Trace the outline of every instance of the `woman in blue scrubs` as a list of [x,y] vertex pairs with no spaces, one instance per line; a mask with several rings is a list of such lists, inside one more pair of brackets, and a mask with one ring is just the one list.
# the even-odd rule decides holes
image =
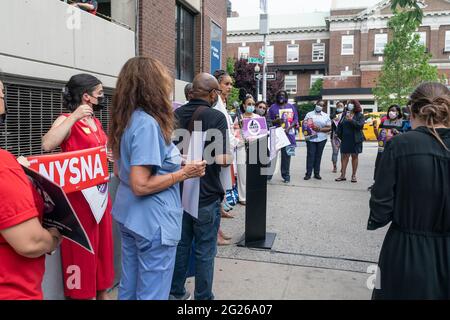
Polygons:
[[119,300],[168,300],[174,268],[177,244],[181,236],[181,225],[183,213],[180,196],[179,183],[189,178],[202,177],[205,173],[206,163],[202,161],[181,166],[181,155],[171,140],[174,128],[174,116],[170,95],[172,91],[172,80],[167,69],[158,61],[150,58],[138,57],[128,61],[120,73],[111,111],[110,146],[116,159],[115,172],[120,181],[113,209],[113,217],[120,226],[122,243],[122,276],[119,289]]

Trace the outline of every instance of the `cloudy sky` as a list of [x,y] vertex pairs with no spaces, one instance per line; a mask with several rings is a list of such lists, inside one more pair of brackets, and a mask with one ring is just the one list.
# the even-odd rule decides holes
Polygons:
[[[305,12],[324,11],[329,11],[331,6],[331,0],[267,0],[269,4],[269,14],[276,14],[299,13]],[[231,0],[233,6],[233,10],[239,12],[240,16],[252,16],[260,14],[259,7],[260,0]]]

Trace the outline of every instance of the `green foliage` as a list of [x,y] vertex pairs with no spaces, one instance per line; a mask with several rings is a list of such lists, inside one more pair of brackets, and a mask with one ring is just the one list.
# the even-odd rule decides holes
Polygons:
[[239,98],[239,89],[235,87],[233,87],[232,91],[229,97],[228,98],[228,107],[229,109],[233,109],[233,106],[235,102],[238,102],[238,104],[241,104],[241,102]]
[[403,8],[406,12],[406,17],[409,22],[415,21],[416,22],[420,25],[422,21],[424,15],[418,1],[414,0],[392,0],[391,3],[391,9],[394,13],[396,11],[398,7]]
[[227,64],[226,69],[227,73],[231,75],[233,78],[235,75],[235,62],[234,58],[230,57],[228,57],[227,60]]
[[321,95],[321,92],[323,88],[323,79],[320,79],[316,80],[310,90],[309,95],[312,96],[317,96]]
[[410,94],[418,84],[424,81],[438,81],[438,76],[437,67],[430,65],[431,54],[425,52],[426,48],[419,43],[419,36],[414,33],[421,23],[416,20],[411,20],[408,12],[394,12],[394,16],[390,20],[388,25],[393,34],[393,38],[387,45],[384,52],[384,63],[381,74],[374,92],[376,98],[381,109],[386,110],[390,105],[394,104],[405,105]]
[[313,103],[309,102],[307,103],[297,104],[297,109],[299,117],[300,122],[301,121],[305,118],[306,114],[314,110],[315,108],[315,104]]

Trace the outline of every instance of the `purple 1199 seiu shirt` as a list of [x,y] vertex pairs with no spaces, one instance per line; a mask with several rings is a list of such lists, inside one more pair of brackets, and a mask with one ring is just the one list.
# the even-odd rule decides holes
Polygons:
[[[281,106],[278,104],[273,104],[270,108],[268,114],[269,117],[272,121],[283,116],[280,115],[280,110],[287,109],[291,109],[292,115],[292,117],[290,121],[286,120],[291,127],[292,123],[297,124],[298,124],[298,113],[296,108],[292,105],[288,103],[288,104]],[[287,135],[292,145],[296,146],[296,142],[295,131],[293,128]],[[278,127],[281,125],[274,125]]]

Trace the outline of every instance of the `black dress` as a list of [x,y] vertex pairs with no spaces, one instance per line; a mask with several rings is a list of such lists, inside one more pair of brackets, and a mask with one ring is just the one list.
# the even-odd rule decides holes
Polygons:
[[358,154],[362,153],[363,149],[363,136],[362,131],[364,124],[364,116],[360,113],[356,113],[351,121],[346,119],[344,114],[340,123],[337,130],[341,139],[341,145],[340,150],[342,154]]
[[[378,280],[380,286],[373,291],[373,299],[450,299],[450,154],[424,126],[413,131],[394,137],[385,149],[380,164],[380,171],[373,187],[370,203],[370,216],[367,229],[373,230],[383,227],[392,221],[384,241],[380,255]],[[446,145],[450,148],[450,129],[437,129]]]

